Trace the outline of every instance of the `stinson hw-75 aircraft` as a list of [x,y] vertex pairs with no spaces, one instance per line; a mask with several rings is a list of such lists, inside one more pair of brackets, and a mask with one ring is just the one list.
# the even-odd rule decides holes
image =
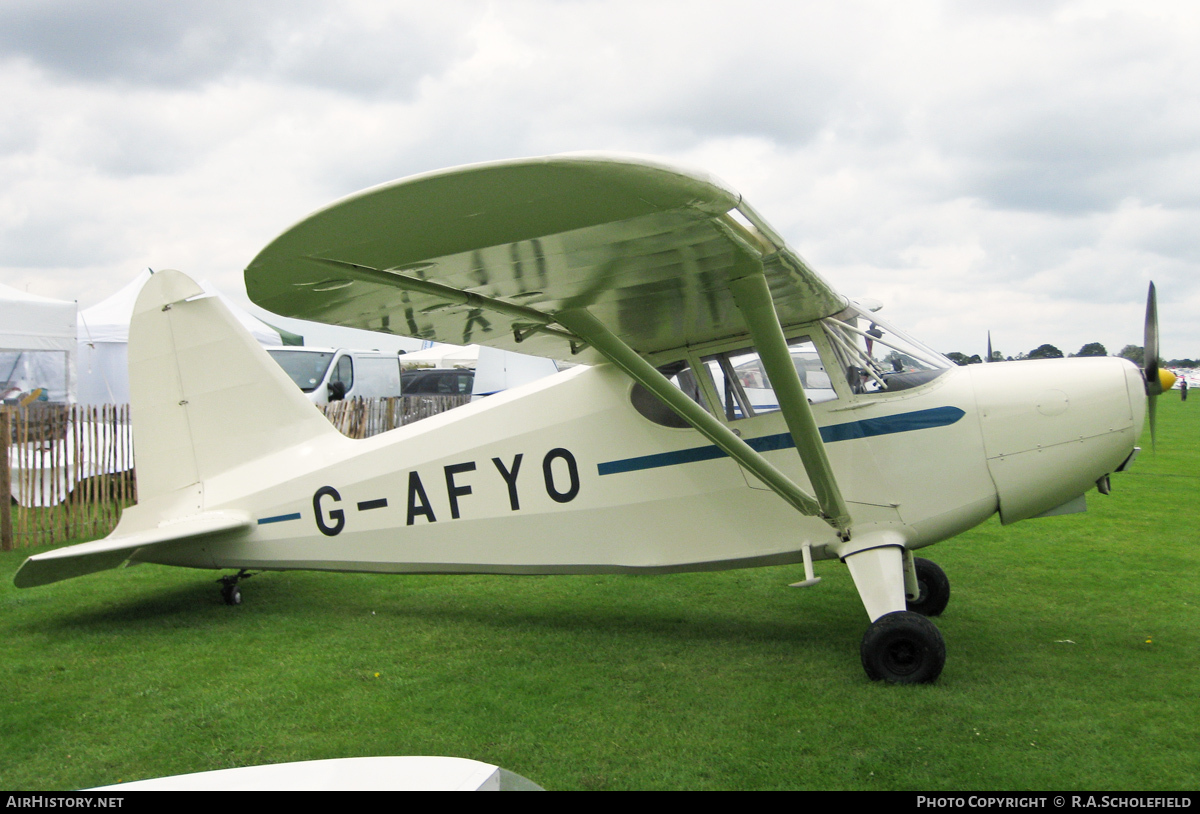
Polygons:
[[[153,563],[239,572],[221,579],[226,602],[240,603],[239,580],[254,571],[298,569],[396,573],[559,574],[665,572],[802,564],[806,585],[814,584],[813,561],[837,558],[848,566],[871,622],[860,645],[863,665],[870,678],[903,683],[934,681],[943,669],[946,647],[934,623],[950,597],[942,569],[912,552],[975,526],[999,511],[1003,523],[1083,509],[1084,494],[1132,461],[1146,411],[1146,395],[1162,392],[1158,373],[1112,357],[959,367],[835,291],[733,189],[711,176],[631,157],[581,154],[480,164],[418,175],[354,194],[307,217],[274,240],[245,269],[246,290],[257,305],[290,317],[463,344],[472,343],[582,363],[550,377],[365,440],[347,439],[330,424],[218,301],[178,271],[155,273],[137,302],[130,330],[129,360],[139,497],[108,538],[29,557],[15,577],[18,587],[36,586],[128,563]],[[1148,313],[1146,359],[1156,360],[1156,330]]]

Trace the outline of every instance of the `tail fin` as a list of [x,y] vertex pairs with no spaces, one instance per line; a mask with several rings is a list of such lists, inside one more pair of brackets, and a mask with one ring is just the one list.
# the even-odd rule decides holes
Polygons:
[[136,303],[130,329],[128,357],[139,503],[203,482],[242,463],[317,437],[339,434],[216,297],[205,297],[197,284],[181,272],[166,270],[154,274],[144,287]]
[[136,303],[131,323],[128,354],[139,505],[125,510],[117,529],[107,538],[36,555],[27,559],[13,580],[18,587],[30,587],[116,567],[147,546],[249,528],[252,520],[244,511],[205,510],[203,481],[241,464],[294,445],[329,436],[341,436],[216,297],[207,296],[191,279],[176,271],[160,271],[146,283]]

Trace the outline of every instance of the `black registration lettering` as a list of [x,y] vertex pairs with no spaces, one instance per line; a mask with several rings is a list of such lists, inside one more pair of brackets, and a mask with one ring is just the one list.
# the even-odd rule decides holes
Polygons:
[[327,496],[335,502],[341,502],[340,494],[331,486],[326,486],[317,490],[313,498],[314,515],[318,529],[326,536],[335,536],[341,532],[345,525],[345,515],[342,509],[333,509],[328,512],[328,520],[332,521],[331,525],[326,525],[326,519],[321,504],[321,498]]
[[[574,457],[568,450],[561,448],[556,448],[547,453],[543,461],[543,469],[546,489],[549,496],[555,501],[561,503],[571,502],[577,495],[580,488],[580,484],[577,465]],[[569,484],[566,491],[559,491],[556,485],[552,465],[555,459],[560,459],[566,462]]]
[[429,522],[437,522],[426,493],[417,472],[412,470],[409,475],[407,510],[407,525],[413,525],[416,517],[423,514]]
[[516,483],[518,472],[523,458],[523,454],[518,454],[514,457],[511,469],[506,469],[501,459],[497,457],[492,459],[494,464],[507,484],[511,509],[515,511],[520,509]]
[[455,475],[465,472],[476,470],[476,465],[473,461],[459,464],[446,466],[444,468],[447,491],[449,499],[452,519],[459,519],[460,515],[458,498],[472,493],[472,487],[468,485],[456,485],[455,480]]

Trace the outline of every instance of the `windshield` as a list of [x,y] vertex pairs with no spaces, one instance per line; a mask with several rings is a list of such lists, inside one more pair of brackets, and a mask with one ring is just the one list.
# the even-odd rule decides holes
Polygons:
[[853,306],[842,314],[822,320],[822,325],[844,370],[852,391],[861,394],[895,392],[918,386],[932,380],[954,366],[950,360],[880,320],[874,315]]
[[314,391],[323,379],[335,353],[292,350],[268,350],[269,355],[277,362],[294,382],[306,393]]

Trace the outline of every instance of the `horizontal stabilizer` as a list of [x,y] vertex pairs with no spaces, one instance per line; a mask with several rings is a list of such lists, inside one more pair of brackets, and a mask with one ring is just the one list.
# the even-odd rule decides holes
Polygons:
[[67,547],[28,558],[16,574],[14,584],[20,588],[34,587],[121,566],[139,549],[148,546],[221,532],[251,527],[251,518],[244,513],[224,511],[204,513],[165,523],[155,528],[122,536],[111,536],[101,540]]

